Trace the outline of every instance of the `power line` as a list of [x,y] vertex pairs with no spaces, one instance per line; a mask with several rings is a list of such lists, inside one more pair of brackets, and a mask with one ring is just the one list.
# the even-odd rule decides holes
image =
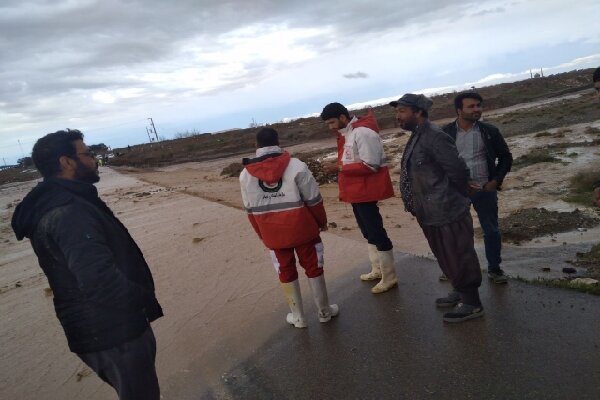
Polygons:
[[146,119],[150,120],[151,126],[152,124],[153,131],[155,135],[157,143],[159,141],[156,129],[154,125],[153,119],[151,117]]
[[21,144],[20,140],[18,138],[17,142],[18,141],[19,146],[21,153],[21,154],[23,158],[25,157],[24,154]]

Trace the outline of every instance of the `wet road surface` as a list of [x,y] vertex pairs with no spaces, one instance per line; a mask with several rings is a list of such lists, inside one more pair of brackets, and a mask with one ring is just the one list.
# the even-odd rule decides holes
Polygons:
[[[219,398],[250,399],[600,399],[597,385],[600,380],[600,298],[591,295],[530,285],[512,280],[508,285],[494,285],[484,276],[481,293],[486,313],[485,317],[460,324],[447,324],[442,321],[443,310],[432,305],[435,297],[447,293],[450,284],[438,282],[439,271],[434,261],[396,253],[396,266],[401,283],[397,289],[375,297],[369,290],[372,284],[360,282],[355,272],[329,283],[331,301],[339,304],[341,311],[338,317],[325,325],[318,322],[314,305],[306,290],[303,294],[309,327],[303,330],[284,325],[285,308],[276,315],[282,326],[264,346],[255,350],[252,356],[222,374],[219,383],[209,388],[198,386],[194,395],[181,393],[182,398],[206,399]],[[227,348],[221,348],[223,356],[227,357]]]

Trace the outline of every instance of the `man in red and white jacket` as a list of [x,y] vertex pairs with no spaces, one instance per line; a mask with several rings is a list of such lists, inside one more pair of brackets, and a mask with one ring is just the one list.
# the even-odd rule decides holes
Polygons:
[[305,270],[317,308],[320,322],[326,322],[339,313],[339,307],[334,304],[330,305],[323,273],[323,246],[319,231],[327,229],[327,219],[321,195],[316,181],[305,163],[295,158],[291,158],[288,152],[282,150],[279,146],[278,133],[272,128],[263,128],[256,135],[256,158],[242,160],[245,168],[240,175],[242,199],[250,221],[254,229],[270,252],[273,263],[278,273],[282,288],[290,306],[291,313],[287,314],[286,321],[298,328],[306,327],[295,257],[297,255],[300,264]]
[[371,109],[366,117],[358,118],[350,115],[347,109],[340,103],[330,103],[322,110],[321,117],[330,129],[336,132],[338,152],[337,162],[339,193],[340,200],[351,203],[356,220],[363,236],[368,241],[368,252],[372,271],[359,277],[362,281],[381,279],[371,290],[375,294],[385,292],[398,284],[394,266],[393,246],[384,228],[377,202],[395,196],[388,169],[385,165],[385,157],[377,123]]

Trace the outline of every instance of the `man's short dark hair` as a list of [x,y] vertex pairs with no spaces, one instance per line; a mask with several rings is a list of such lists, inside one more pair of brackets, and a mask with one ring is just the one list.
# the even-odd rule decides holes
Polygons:
[[32,156],[33,161],[36,167],[43,177],[52,177],[57,175],[61,169],[59,160],[63,155],[72,158],[77,158],[76,149],[73,141],[83,140],[83,135],[79,130],[73,129],[67,129],[48,134],[38,140],[33,147]]
[[457,95],[454,99],[454,104],[455,110],[461,109],[462,111],[463,103],[463,99],[469,98],[470,99],[478,100],[479,102],[483,102],[483,98],[476,92],[465,92]]
[[270,128],[263,128],[256,133],[256,139],[257,147],[259,148],[273,146],[278,146],[279,144],[278,132],[274,129]]
[[346,116],[346,118],[350,119],[350,115],[346,107],[339,103],[330,103],[324,107],[320,116],[323,121],[333,118],[338,118],[342,115]]
[[600,67],[599,67],[594,71],[593,76],[593,81],[594,83],[600,81]]

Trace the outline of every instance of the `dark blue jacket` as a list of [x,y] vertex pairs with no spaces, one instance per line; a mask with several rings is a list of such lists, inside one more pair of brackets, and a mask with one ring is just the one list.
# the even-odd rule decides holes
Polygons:
[[155,296],[153,278],[141,251],[123,225],[99,197],[95,186],[81,182],[52,178],[38,184],[17,207],[12,219],[12,227],[19,240],[28,237],[54,293],[54,305],[57,316],[65,332],[71,351],[78,353],[93,352],[108,349],[137,337],[146,330],[150,322],[162,316],[162,310]]

